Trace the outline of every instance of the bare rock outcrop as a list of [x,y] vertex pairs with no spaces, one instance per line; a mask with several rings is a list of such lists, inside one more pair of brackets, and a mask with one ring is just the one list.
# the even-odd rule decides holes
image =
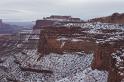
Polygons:
[[110,16],[103,17],[95,18],[88,21],[91,22],[96,22],[109,23],[120,24],[124,24],[124,13],[120,14],[121,13],[114,13]]

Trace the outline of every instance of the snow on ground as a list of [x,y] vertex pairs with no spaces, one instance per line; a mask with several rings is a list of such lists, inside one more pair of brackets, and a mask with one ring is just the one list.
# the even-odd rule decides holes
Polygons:
[[[21,81],[28,82],[38,82],[39,79],[39,82],[56,82],[54,81],[59,80],[67,77],[74,74],[79,73],[84,70],[88,67],[89,67],[91,63],[93,58],[93,54],[86,54],[82,52],[72,53],[59,54],[52,53],[41,58],[40,61],[37,61],[38,56],[37,51],[37,50],[33,49],[35,50],[23,50],[23,53],[20,52],[15,54],[12,56],[2,58],[1,60],[6,60],[2,63],[0,63],[0,66],[5,68],[8,70],[6,70],[8,74],[3,74],[7,77]],[[15,60],[18,60],[22,65],[20,66],[24,67],[28,66],[33,69],[37,69],[42,70],[42,69],[47,70],[49,70],[53,72],[50,76],[45,74],[32,72],[28,71],[22,71],[19,64],[15,63]],[[1,70],[0,72],[2,72]],[[6,80],[5,82],[7,82]],[[25,53],[27,54],[24,54]],[[3,81],[3,78],[2,79]]]
[[[37,70],[39,66],[39,69],[45,69],[53,71],[52,79],[49,77],[44,78],[48,80],[48,81],[45,81],[48,82],[49,81],[54,82],[107,82],[108,73],[106,71],[92,70],[90,67],[93,57],[93,54],[86,54],[82,52],[76,52],[74,53],[66,53],[62,55],[63,54],[58,54],[52,53],[41,58],[41,60],[37,62],[38,61],[33,61],[32,63],[32,58],[25,62],[25,64],[27,64],[26,62],[30,62],[31,66],[33,67],[35,64],[35,67]],[[29,56],[31,53],[31,51],[27,52],[28,54]],[[31,56],[33,57],[35,56]]]
[[61,79],[68,76],[69,75],[74,74],[81,71],[90,66],[91,63],[93,58],[93,54],[84,54],[84,53],[79,55],[75,53],[67,53],[62,55],[58,54],[55,54],[51,53],[51,54],[46,56],[40,59],[43,60],[36,64],[38,65],[42,65],[42,67],[52,70],[55,76],[55,79]]
[[111,54],[113,59],[117,60],[114,62],[116,67],[117,70],[118,68],[118,74],[119,72],[120,76],[124,76],[124,49],[119,49],[121,50],[118,50],[114,53]]
[[34,61],[37,60],[38,56],[35,52],[37,51],[35,50],[31,51],[31,50],[27,51],[24,52],[27,52],[28,57],[23,60],[22,59],[23,56],[15,55],[18,57],[16,58],[20,58],[18,60],[22,61],[22,66],[26,66],[30,65],[30,67],[37,69],[42,69],[51,70],[53,73],[54,80],[59,80],[68,76],[72,74],[74,74],[78,72],[82,71],[86,68],[90,66],[93,58],[93,54],[86,54],[82,52],[78,53],[80,52],[71,53],[59,54],[52,53],[41,58],[40,61]]
[[97,23],[86,23],[82,24],[82,26],[80,27],[85,28],[91,28],[95,30],[100,29],[119,29],[124,30],[124,25],[120,24],[115,24],[105,23],[101,23],[95,22]]
[[83,71],[82,72],[71,75],[70,76],[65,78],[58,81],[55,82],[107,82],[108,74],[108,72],[104,71],[100,71],[96,69],[94,70],[93,71],[90,67],[88,68],[87,68]]
[[[81,25],[82,28],[89,28],[90,30],[88,31],[88,33],[93,33],[93,34],[96,34],[97,33],[97,34],[102,34],[102,32],[100,30],[115,30],[116,29],[116,30],[121,30],[124,31],[124,25],[120,25],[120,24],[110,24],[110,23],[84,23],[83,25]],[[120,32],[116,32],[116,33],[120,33]],[[87,32],[87,31],[86,32]]]

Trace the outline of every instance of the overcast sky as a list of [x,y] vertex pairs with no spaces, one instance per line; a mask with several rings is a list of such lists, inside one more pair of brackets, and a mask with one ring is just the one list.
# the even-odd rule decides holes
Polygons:
[[123,13],[124,11],[124,0],[1,0],[0,5],[0,18],[3,19],[7,21],[35,21],[37,19],[41,19],[43,17],[53,15],[70,15],[74,17],[79,17],[86,20],[87,19],[96,17],[105,16],[109,15],[115,12],[118,12]]

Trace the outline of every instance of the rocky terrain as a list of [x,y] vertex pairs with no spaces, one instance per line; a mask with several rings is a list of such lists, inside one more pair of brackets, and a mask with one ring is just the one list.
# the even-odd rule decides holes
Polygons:
[[124,25],[122,24],[100,23],[85,23],[79,22],[78,26],[76,21],[74,25],[72,25],[72,22],[61,24],[60,23],[55,25],[46,26],[42,26],[38,20],[35,25],[33,30],[24,30],[20,32],[15,36],[11,37],[9,41],[7,38],[1,36],[0,39],[0,73],[0,82],[124,82]]
[[114,13],[110,16],[103,17],[95,18],[88,21],[90,22],[96,22],[109,23],[120,24],[124,24],[124,13]]

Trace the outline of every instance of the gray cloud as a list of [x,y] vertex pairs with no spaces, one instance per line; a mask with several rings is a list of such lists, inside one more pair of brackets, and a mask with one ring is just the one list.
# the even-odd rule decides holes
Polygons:
[[22,12],[18,10],[13,10],[9,9],[5,10],[7,9],[2,10],[4,9],[0,9],[0,14],[5,14],[3,15],[10,14],[15,14],[22,13]]
[[45,16],[48,16],[53,14],[62,15],[71,15],[75,17],[81,17],[83,19],[87,19],[95,17],[104,16],[106,16],[112,14],[114,12],[124,12],[124,1],[122,0],[3,0],[5,1],[1,1],[0,6],[0,16],[1,18],[6,19],[12,20],[13,19],[23,21],[30,20],[34,20],[39,19]]

